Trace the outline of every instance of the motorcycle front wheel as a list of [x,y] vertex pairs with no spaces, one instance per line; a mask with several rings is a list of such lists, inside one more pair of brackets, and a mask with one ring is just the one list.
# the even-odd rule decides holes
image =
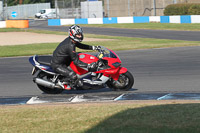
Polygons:
[[[63,89],[57,88],[52,88],[54,89],[50,88],[37,84],[38,88],[45,93],[50,94],[59,94],[63,92]],[[50,75],[42,71],[38,73],[37,77],[51,82],[52,75]]]
[[127,72],[120,75],[118,80],[116,81],[112,79],[107,82],[107,86],[112,89],[116,91],[127,91],[131,89],[134,83],[134,78],[130,72],[128,70]]

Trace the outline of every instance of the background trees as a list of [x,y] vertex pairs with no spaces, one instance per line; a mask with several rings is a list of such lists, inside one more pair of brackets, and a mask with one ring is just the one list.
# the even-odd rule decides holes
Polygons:
[[7,4],[8,6],[12,6],[20,4],[28,4],[41,3],[45,3],[50,2],[52,6],[54,4],[54,0],[7,0]]

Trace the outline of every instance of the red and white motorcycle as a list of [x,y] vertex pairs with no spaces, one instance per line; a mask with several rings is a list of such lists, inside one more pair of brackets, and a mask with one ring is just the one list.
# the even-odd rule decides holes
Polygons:
[[78,81],[76,82],[71,81],[67,82],[63,80],[65,77],[53,71],[50,64],[52,56],[38,56],[36,55],[29,58],[29,62],[33,65],[33,69],[32,74],[37,76],[33,78],[33,80],[42,91],[49,94],[58,94],[62,92],[63,90],[78,89],[76,90],[85,89],[95,89],[108,87],[116,91],[126,91],[131,89],[134,83],[134,79],[131,73],[125,67],[121,67],[121,61],[117,54],[111,50],[101,46],[101,48],[95,55],[84,53],[78,53],[79,59],[83,62],[87,63],[88,64],[95,62],[96,62],[97,66],[97,71],[93,72],[89,72],[87,68],[83,68],[76,66],[72,61],[69,67],[69,69],[73,70],[77,75],[78,77]]

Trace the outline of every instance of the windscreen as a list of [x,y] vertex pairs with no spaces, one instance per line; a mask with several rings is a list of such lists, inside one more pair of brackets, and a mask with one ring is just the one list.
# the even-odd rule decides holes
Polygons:
[[104,57],[117,58],[117,57],[113,52],[106,48],[102,46],[101,45],[102,50],[101,51],[102,55],[103,53],[102,58]]
[[47,11],[44,10],[40,10],[40,13],[43,14]]

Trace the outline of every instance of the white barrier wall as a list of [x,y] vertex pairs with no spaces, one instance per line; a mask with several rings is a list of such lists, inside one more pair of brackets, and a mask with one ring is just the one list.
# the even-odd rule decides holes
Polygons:
[[6,28],[6,21],[0,21],[0,28]]
[[119,23],[133,23],[133,17],[119,17],[117,18],[118,22]]
[[101,18],[88,18],[88,24],[103,24],[103,19]]
[[68,19],[49,19],[48,21],[48,25],[51,26],[59,25],[76,24],[108,24],[125,23],[148,23],[152,22],[163,23],[178,23],[182,24],[189,23],[187,24],[194,23],[200,23],[200,15],[179,15],[177,16],[141,16],[125,17],[121,17],[103,18],[90,18],[72,19],[74,20]]
[[191,23],[200,23],[200,15],[191,15]]
[[181,21],[180,16],[170,16],[169,21],[169,23],[181,23]]
[[158,22],[156,23],[160,22],[160,16],[150,16],[149,19],[150,22]]
[[75,24],[75,19],[61,19],[60,21],[61,25],[71,25]]

